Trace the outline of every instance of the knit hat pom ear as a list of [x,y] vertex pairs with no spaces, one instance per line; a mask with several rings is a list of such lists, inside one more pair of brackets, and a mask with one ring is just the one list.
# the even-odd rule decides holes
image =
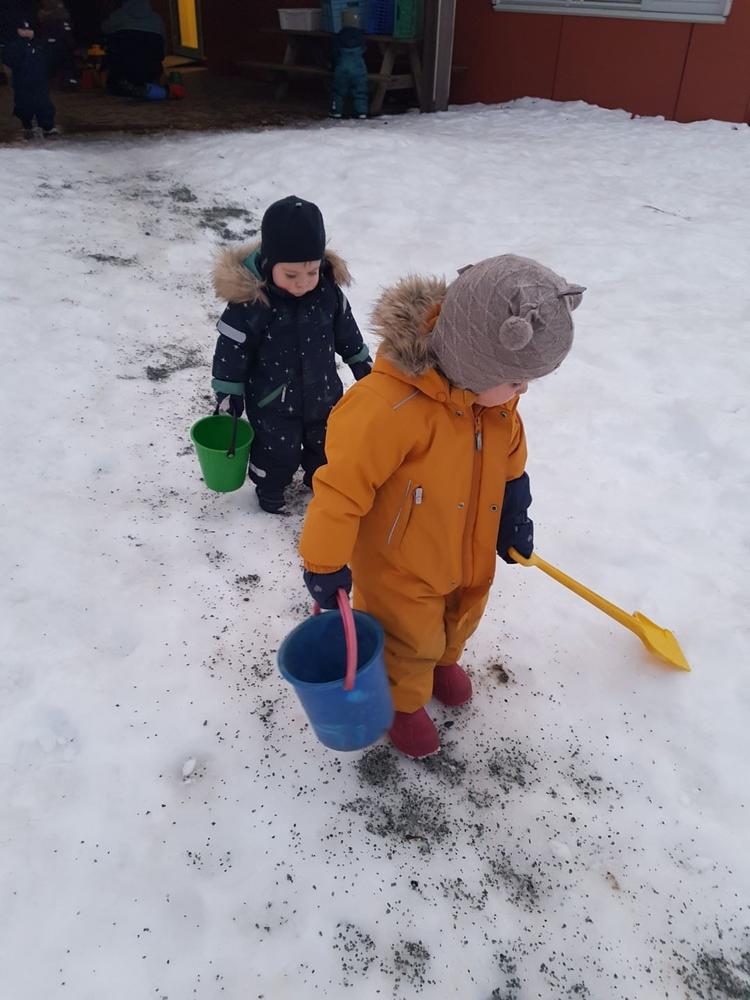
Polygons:
[[511,351],[520,351],[528,345],[533,336],[533,328],[531,323],[528,319],[517,316],[510,316],[500,327],[498,336],[502,346]]
[[585,286],[569,284],[564,291],[559,294],[559,297],[565,298],[571,311],[575,310],[581,303],[583,294],[586,290]]

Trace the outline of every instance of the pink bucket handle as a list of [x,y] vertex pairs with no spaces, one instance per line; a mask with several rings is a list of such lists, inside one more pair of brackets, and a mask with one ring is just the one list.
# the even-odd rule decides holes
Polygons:
[[[346,646],[346,668],[343,689],[350,692],[354,687],[358,656],[356,628],[352,611],[346,591],[341,587],[337,592],[337,603],[342,617]],[[318,615],[322,610],[316,601],[313,606],[313,614]]]

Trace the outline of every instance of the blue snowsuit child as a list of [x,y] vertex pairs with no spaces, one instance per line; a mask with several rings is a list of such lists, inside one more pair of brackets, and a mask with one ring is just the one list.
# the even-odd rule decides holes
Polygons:
[[334,69],[331,117],[342,118],[346,98],[351,95],[353,102],[353,112],[356,117],[366,118],[368,111],[368,84],[367,69],[364,57],[366,49],[365,36],[361,29],[353,26],[345,26],[338,33],[334,41],[334,51],[333,55]]
[[[46,55],[35,34],[34,5],[26,0],[7,0],[0,12],[0,39],[3,61],[13,71],[14,109],[13,114],[19,118],[25,131],[31,133],[35,120],[46,135],[55,135],[55,108],[49,95]],[[23,32],[33,37],[23,37],[18,32]]]
[[[261,243],[223,252],[213,274],[217,295],[229,301],[217,325],[219,336],[213,360],[212,386],[220,403],[229,395],[229,411],[240,416],[245,408],[255,432],[249,459],[249,477],[255,484],[260,507],[269,513],[286,514],[284,492],[301,463],[305,484],[311,489],[314,472],[326,462],[324,450],[326,423],[331,410],[344,393],[336,368],[336,354],[340,355],[357,380],[369,374],[372,362],[341,286],[351,283],[345,261],[325,247],[325,230],[318,206],[293,196],[270,205],[263,218]],[[315,262],[309,291],[301,294],[279,288],[272,278],[276,264]]]

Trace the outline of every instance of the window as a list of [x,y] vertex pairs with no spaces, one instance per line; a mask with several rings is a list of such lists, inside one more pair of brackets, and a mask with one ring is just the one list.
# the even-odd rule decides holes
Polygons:
[[507,11],[598,16],[714,23],[723,23],[730,12],[732,0],[491,0],[495,11]]

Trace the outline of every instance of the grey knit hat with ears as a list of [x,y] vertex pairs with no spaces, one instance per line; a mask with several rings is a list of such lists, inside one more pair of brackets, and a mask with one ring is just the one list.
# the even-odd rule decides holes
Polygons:
[[429,346],[441,370],[453,385],[478,393],[505,382],[521,382],[542,377],[558,367],[571,349],[574,330],[572,312],[580,303],[585,288],[570,283],[549,269],[533,260],[513,255],[501,255],[461,269],[459,276],[448,288],[440,314],[429,337]]

